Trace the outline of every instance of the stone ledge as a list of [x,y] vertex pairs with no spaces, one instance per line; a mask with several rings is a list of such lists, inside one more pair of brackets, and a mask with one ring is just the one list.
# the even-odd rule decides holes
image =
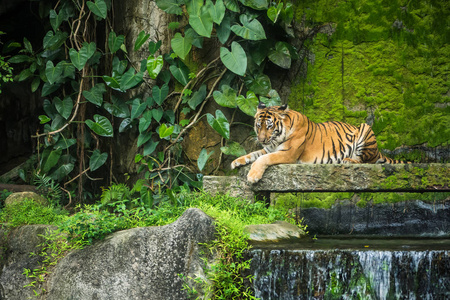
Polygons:
[[266,194],[270,192],[371,192],[450,192],[450,164],[441,164],[433,163],[431,164],[332,164],[328,165],[312,164],[287,164],[272,166],[267,169],[262,179],[256,184],[249,184],[246,179],[250,166],[241,167],[237,176],[204,176],[204,190],[213,193],[229,193],[233,196],[240,196],[252,200],[255,194]]

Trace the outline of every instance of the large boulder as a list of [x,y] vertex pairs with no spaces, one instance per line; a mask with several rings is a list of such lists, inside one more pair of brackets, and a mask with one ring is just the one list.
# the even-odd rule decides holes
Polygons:
[[203,276],[203,268],[204,263],[200,257],[200,243],[207,243],[215,238],[215,229],[213,220],[199,209],[191,208],[186,211],[176,222],[162,227],[153,227],[137,228],[116,232],[104,240],[80,250],[74,251],[69,254],[58,264],[48,280],[47,287],[48,295],[44,298],[54,300],[75,299],[126,299],[130,300],[135,299],[157,300],[162,299],[187,299],[187,294],[183,289],[183,281],[179,276],[192,277]]
[[32,200],[37,203],[44,205],[48,205],[48,200],[34,192],[30,191],[23,191],[25,192],[20,192],[14,193],[8,196],[5,200],[5,206],[7,206],[22,202],[26,199],[28,199]]

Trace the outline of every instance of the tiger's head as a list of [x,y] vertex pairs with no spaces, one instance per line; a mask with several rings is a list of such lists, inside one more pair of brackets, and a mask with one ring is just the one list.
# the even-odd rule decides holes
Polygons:
[[264,148],[275,148],[286,140],[287,134],[287,128],[284,123],[289,110],[286,105],[267,107],[264,103],[260,102],[258,106],[257,112],[255,116],[255,121],[254,128],[257,135],[258,141],[262,144]]

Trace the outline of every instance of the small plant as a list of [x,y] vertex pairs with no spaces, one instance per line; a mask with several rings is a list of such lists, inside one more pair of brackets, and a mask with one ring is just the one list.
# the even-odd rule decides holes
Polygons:
[[35,184],[37,187],[37,192],[43,196],[48,200],[52,207],[56,207],[60,206],[60,202],[62,198],[62,192],[61,188],[58,183],[57,183],[50,177],[44,174],[40,175],[41,174],[35,174]]

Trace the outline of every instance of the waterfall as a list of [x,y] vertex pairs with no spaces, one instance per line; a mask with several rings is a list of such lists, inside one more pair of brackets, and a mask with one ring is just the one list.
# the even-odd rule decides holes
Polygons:
[[426,250],[422,251],[388,250],[357,250],[347,249],[325,250],[267,249],[252,249],[249,254],[252,259],[251,270],[254,276],[253,285],[256,297],[263,300],[318,299],[372,299],[376,300],[393,299],[450,299],[450,261],[449,250]]

